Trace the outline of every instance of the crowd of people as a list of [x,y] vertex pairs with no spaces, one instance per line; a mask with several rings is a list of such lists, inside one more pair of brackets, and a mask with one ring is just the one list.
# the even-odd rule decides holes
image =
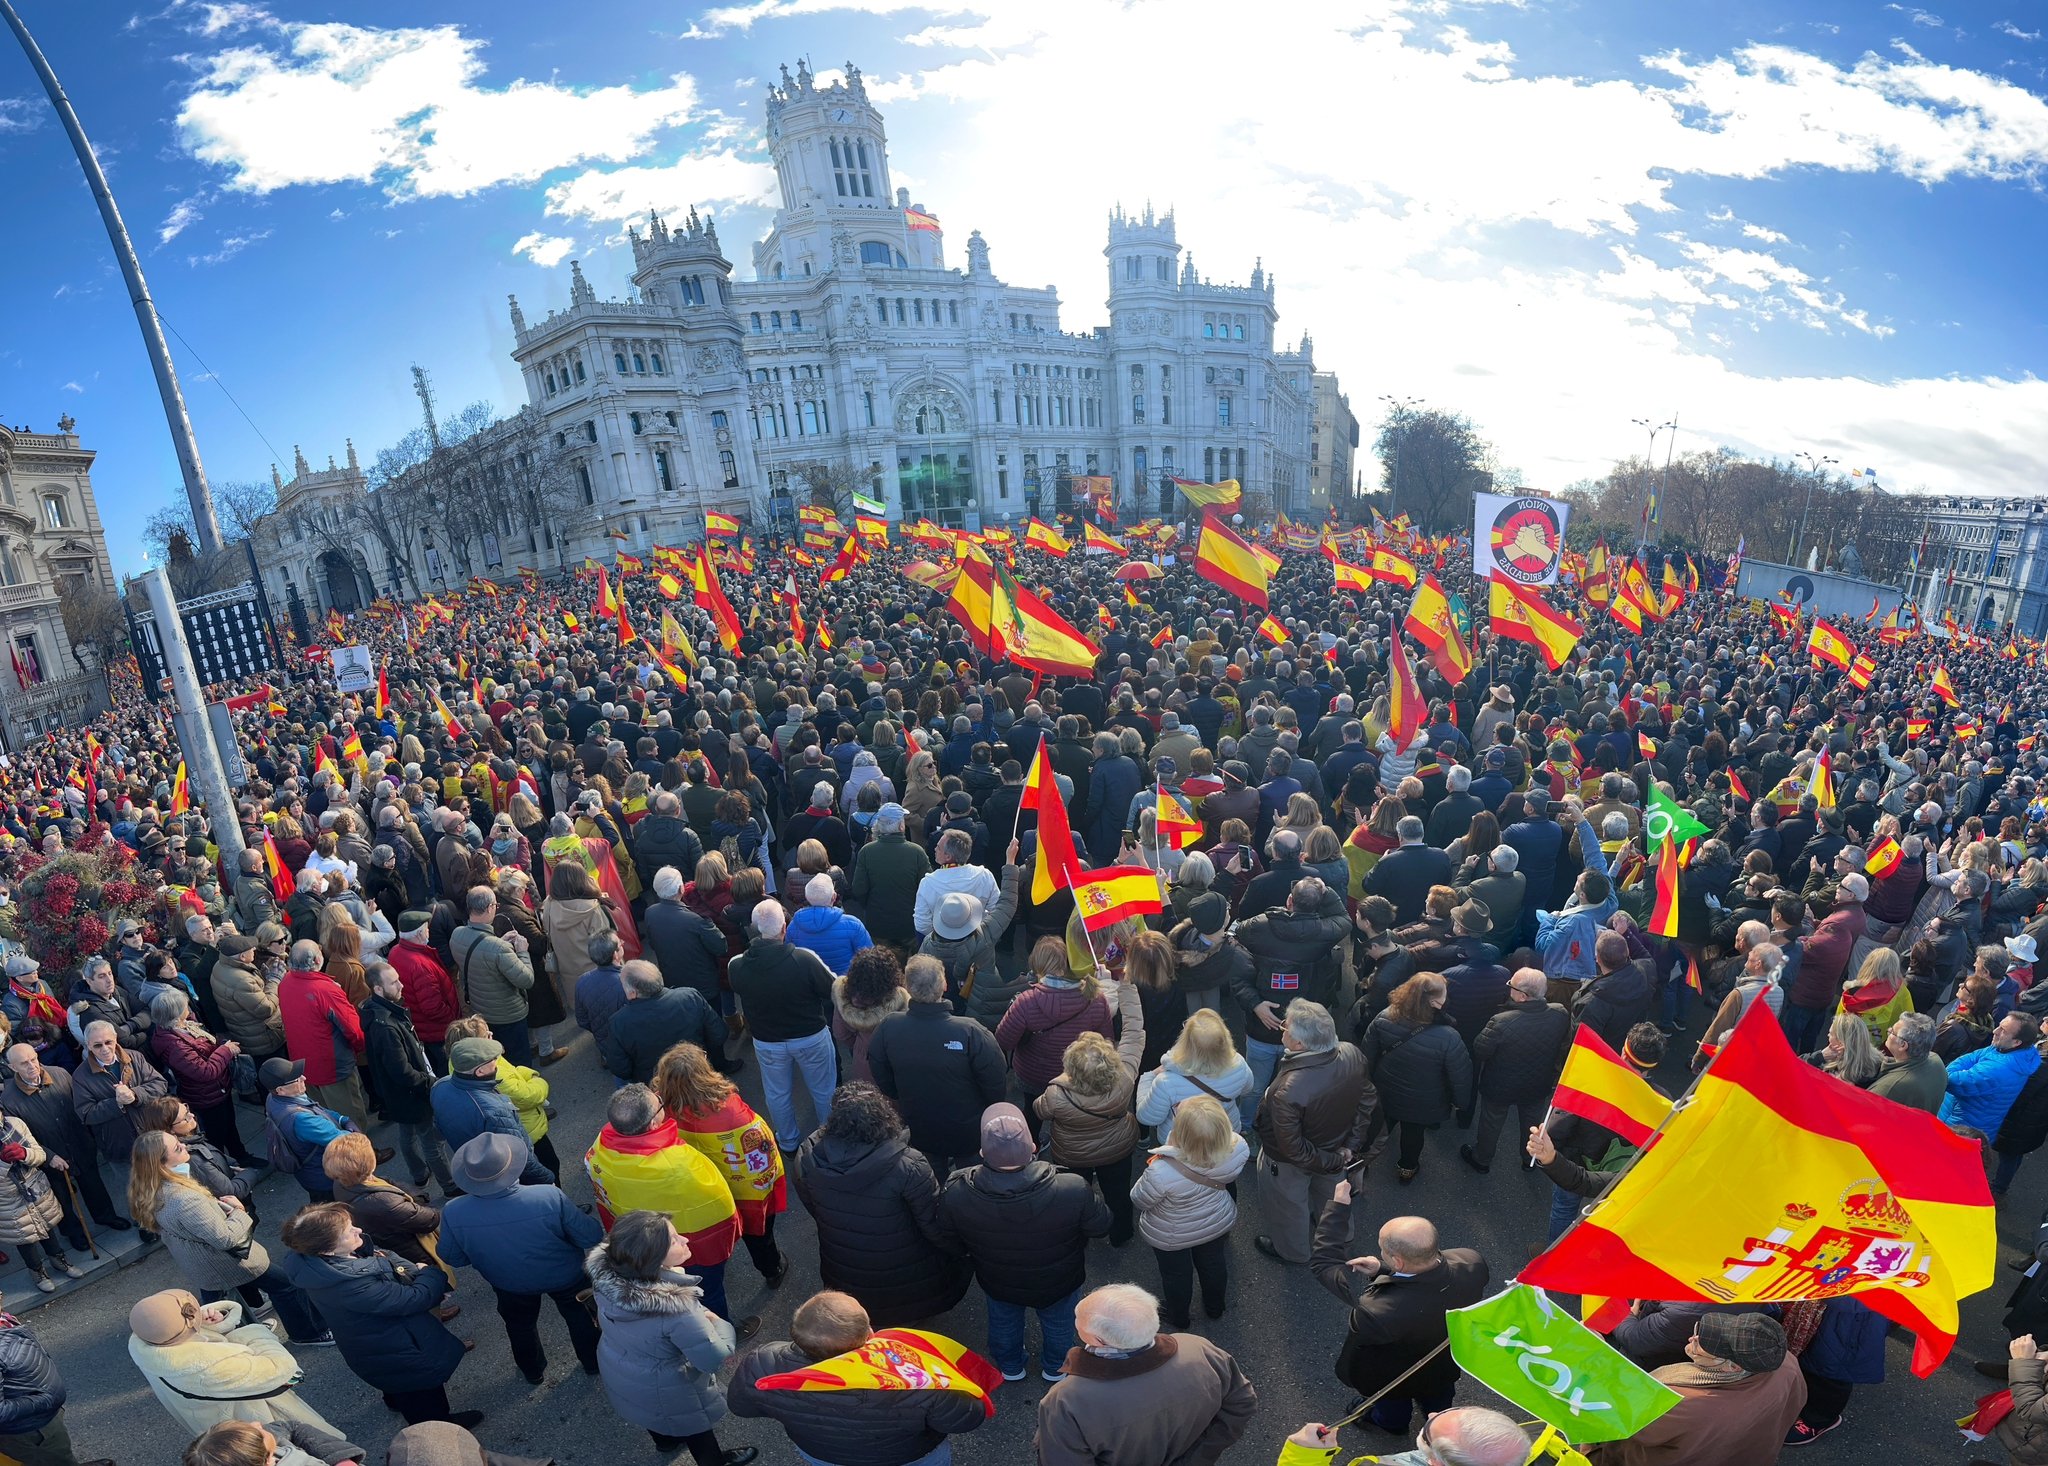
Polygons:
[[[231,810],[188,806],[167,714],[138,698],[10,759],[0,854],[7,1082],[0,1090],[0,1242],[52,1290],[97,1228],[161,1238],[184,1285],[134,1302],[128,1353],[198,1466],[480,1460],[491,1424],[462,1400],[459,1273],[488,1286],[521,1375],[546,1380],[545,1311],[618,1417],[701,1466],[742,1466],[759,1452],[720,1441],[728,1417],[771,1419],[811,1466],[940,1466],[990,1415],[977,1388],[863,1388],[844,1361],[901,1355],[979,1289],[995,1401],[1037,1369],[1036,1458],[1047,1466],[1209,1463],[1252,1430],[1261,1377],[1326,1351],[1370,1458],[1422,1466],[1515,1466],[1533,1445],[1525,1421],[1455,1399],[1445,1320],[1514,1271],[1457,1242],[1460,1217],[1393,1216],[1362,1246],[1351,1217],[1361,1187],[1399,1196],[1448,1127],[1470,1173],[1531,1163],[1551,1181],[1553,1239],[1612,1183],[1630,1148],[1595,1123],[1545,1112],[1574,1032],[1585,1026],[1646,1077],[1701,1066],[1759,1000],[1811,1065],[1982,1140],[1999,1195],[2048,1135],[2038,944],[2048,938],[2048,751],[2036,747],[2043,674],[2005,641],[1868,640],[1867,686],[1807,659],[1799,625],[1709,583],[1638,636],[1620,634],[1568,583],[1546,593],[1589,628],[1562,666],[1476,627],[1477,667],[1454,685],[1414,647],[1429,716],[1396,740],[1387,659],[1407,593],[1334,594],[1327,559],[1284,553],[1262,612],[1195,575],[1182,554],[1128,592],[1114,556],[1015,551],[1016,575],[1102,648],[1092,676],[1048,676],[986,654],[888,547],[825,584],[783,544],[721,570],[742,624],[734,644],[651,572],[513,583],[352,618],[383,673],[381,691],[344,696],[320,673],[231,688],[248,776]],[[1855,1388],[1884,1379],[1885,1320],[1848,1296],[1769,1308],[1638,1299],[1609,1341],[1682,1398],[1636,1439],[1588,1448],[1594,1463],[1766,1464],[1840,1426]],[[1243,1302],[1230,1242],[1248,1230],[1265,1267],[1305,1269],[1344,1305],[1349,1327],[1302,1319],[1288,1360],[1234,1359],[1203,1331]],[[1091,932],[1068,891],[1034,892],[1039,817],[1026,778],[1042,755],[1085,865],[1149,868],[1161,911]],[[0,1314],[0,1449],[28,1466],[75,1466],[58,1366],[19,1320]],[[2032,1334],[2048,1321],[2048,1285],[2028,1277],[2008,1311],[2013,1411],[1996,1434],[2015,1462],[2048,1463],[2048,1404]],[[772,1289],[791,1269],[775,1226],[795,1197],[814,1222],[820,1283],[776,1340],[727,1301],[735,1252]],[[299,1390],[296,1352],[327,1347],[404,1422],[382,1455],[346,1440]],[[1699,822],[1671,938],[1650,932],[1646,818],[1659,800]],[[614,1086],[596,1133],[558,1134],[548,1070],[600,1066]],[[1268,1420],[1253,1453],[1309,1464],[1340,1454],[1336,1428]],[[1156,1283],[1102,1282],[1105,1252],[1138,1244]],[[811,639],[793,640],[784,586],[798,586]],[[1200,826],[1190,843],[1161,834],[1171,808]],[[1929,689],[1938,659],[1961,709]],[[600,610],[619,596],[639,637]]]

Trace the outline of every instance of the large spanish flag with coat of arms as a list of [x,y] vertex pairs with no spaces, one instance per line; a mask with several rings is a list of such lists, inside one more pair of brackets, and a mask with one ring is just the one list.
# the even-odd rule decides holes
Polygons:
[[1000,1371],[989,1361],[948,1337],[921,1330],[893,1328],[877,1331],[855,1349],[795,1370],[765,1375],[756,1381],[756,1388],[781,1391],[873,1391],[938,1390],[959,1392],[981,1401],[987,1419],[996,1415],[993,1393],[1003,1383]]
[[1992,1284],[1997,1256],[1996,1224],[1979,1147],[1929,1115],[1851,1086],[1798,1060],[1766,1004],[1754,1004],[1660,1133],[1585,1218],[1520,1272],[1521,1282],[1562,1292],[1682,1302],[1767,1304],[1856,1294],[1866,1305],[1917,1335],[1912,1370],[1924,1378],[1946,1357],[1957,1331],[1958,1300]]

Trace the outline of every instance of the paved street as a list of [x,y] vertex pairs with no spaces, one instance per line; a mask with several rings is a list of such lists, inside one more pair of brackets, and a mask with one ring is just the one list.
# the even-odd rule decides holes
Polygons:
[[[1284,1435],[1304,1420],[1341,1414],[1350,1393],[1330,1373],[1344,1329],[1344,1311],[1300,1269],[1285,1268],[1255,1253],[1256,1184],[1252,1184],[1234,1240],[1230,1312],[1207,1332],[1240,1360],[1261,1393],[1259,1416],[1247,1439],[1224,1459],[1233,1463],[1270,1463]],[[486,1286],[464,1273],[455,1329],[478,1344],[448,1387],[455,1406],[487,1411],[479,1436],[494,1450],[573,1463],[658,1460],[649,1438],[614,1417],[596,1380],[581,1375],[558,1319],[546,1313],[541,1327],[551,1358],[546,1385],[531,1389],[515,1371]],[[110,1455],[123,1466],[163,1466],[182,1446],[125,1355],[125,1311],[144,1292],[181,1283],[161,1248],[137,1265],[35,1310],[31,1320],[60,1363],[72,1391],[68,1417],[82,1456]],[[1928,1382],[1911,1379],[1909,1340],[1894,1332],[1887,1385],[1860,1390],[1842,1426],[1799,1459],[1843,1462],[1968,1460],[1952,1425],[1991,1384],[1970,1372],[1971,1361],[2004,1346],[1997,1322],[2016,1273],[2002,1265],[1993,1291],[1965,1303],[1963,1336],[1948,1364]],[[1447,1244],[1478,1247],[1501,1279],[1541,1246],[1548,1187],[1539,1176],[1497,1168],[1483,1179],[1467,1171],[1456,1155],[1458,1137],[1447,1130],[1432,1136],[1421,1174],[1409,1188],[1396,1186],[1388,1158],[1377,1165],[1360,1212],[1361,1236],[1391,1215],[1418,1212],[1436,1220]],[[790,1311],[817,1286],[813,1227],[795,1195],[777,1231],[794,1266],[780,1291],[765,1291],[741,1251],[727,1274],[735,1313],[760,1312],[764,1337],[785,1336]],[[381,1461],[381,1450],[400,1423],[330,1350],[302,1352],[303,1395]],[[579,1155],[599,1127],[608,1086],[587,1038],[548,1073],[560,1111],[553,1133],[564,1160]],[[956,1460],[966,1464],[1029,1462],[1036,1402],[1046,1387],[1034,1377],[1003,1389],[996,1418],[956,1444]],[[2012,1260],[2027,1246],[2043,1206],[2048,1166],[2035,1162],[2024,1171],[2002,1213],[2002,1257]],[[1129,1280],[1157,1290],[1151,1252],[1136,1242],[1119,1252],[1097,1241],[1090,1256],[1090,1282]],[[760,1445],[765,1462],[794,1461],[780,1430],[766,1422],[729,1420],[718,1428],[722,1443]],[[276,1249],[277,1224],[304,1197],[295,1185],[273,1178],[259,1192],[265,1244]],[[936,1327],[978,1348],[985,1338],[978,1291]],[[1391,1438],[1376,1432],[1348,1432],[1353,1450],[1400,1449]],[[574,1164],[566,1183],[573,1198],[589,1200],[588,1182]],[[1468,1381],[1460,1402],[1495,1403]],[[750,1061],[742,1089],[759,1104],[754,1065]]]

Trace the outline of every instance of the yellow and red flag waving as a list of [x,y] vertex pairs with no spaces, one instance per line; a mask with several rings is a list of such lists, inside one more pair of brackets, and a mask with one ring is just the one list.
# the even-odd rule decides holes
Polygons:
[[1845,671],[1849,669],[1856,656],[1854,646],[1824,619],[1816,617],[1808,638],[1808,650],[1817,661],[1830,663]]
[[1874,879],[1882,879],[1896,870],[1904,858],[1902,846],[1894,839],[1887,835],[1869,850],[1866,857],[1866,873]]
[[1932,676],[1931,687],[1933,692],[1952,708],[1960,707],[1959,699],[1945,665],[1937,664]]
[[1263,611],[1268,605],[1268,573],[1265,565],[1250,545],[1212,516],[1204,520],[1194,561],[1196,574]]
[[1187,814],[1177,798],[1161,790],[1157,792],[1156,827],[1160,845],[1185,850],[1199,843],[1204,837],[1203,826]]
[[1069,888],[1080,878],[1081,870],[1065,804],[1048,758],[1046,743],[1042,738],[1027,778],[1024,800],[1037,814],[1037,846],[1031,891],[1033,904],[1043,904],[1059,889]]
[[1333,559],[1333,581],[1335,590],[1362,593],[1370,593],[1374,584],[1374,577],[1369,569]]
[[1418,582],[1418,572],[1414,562],[1389,549],[1375,548],[1370,553],[1365,569],[1372,579],[1412,588]]
[[180,760],[172,782],[170,802],[170,812],[175,815],[184,813],[190,809],[190,798],[186,762]]
[[623,601],[621,601],[615,618],[618,636],[618,644],[623,647],[638,639],[637,633],[632,626]]
[[1869,656],[1858,654],[1849,668],[1848,680],[1858,691],[1867,690],[1877,669],[1877,665]]
[[948,1337],[920,1330],[893,1328],[876,1332],[856,1349],[794,1370],[766,1375],[755,1381],[758,1389],[784,1391],[877,1391],[934,1390],[963,1393],[981,1402],[987,1419],[996,1413],[993,1393],[1002,1383],[1002,1374],[992,1363]]
[[1816,758],[1807,792],[1814,797],[1818,808],[1830,808],[1838,802],[1828,754],[1824,752]]
[[1175,478],[1173,482],[1184,497],[1196,504],[1234,510],[1242,500],[1239,482],[1231,478],[1211,484]]
[[1609,556],[1604,542],[1596,542],[1581,578],[1584,592],[1589,603],[1597,608],[1606,606],[1610,600],[1612,588],[1609,577]]
[[1953,1132],[1937,1118],[1856,1088],[1799,1061],[1766,1004],[1753,1005],[1660,1135],[1580,1223],[1519,1273],[1522,1282],[1556,1291],[1683,1302],[1765,1304],[1857,1294],[1867,1306],[1916,1334],[1913,1373],[1926,1377],[1954,1344],[1960,1299],[1990,1286],[1997,1263],[1996,1226],[1979,1144]]
[[1100,931],[1128,918],[1160,913],[1163,909],[1158,878],[1150,868],[1142,866],[1111,866],[1081,874],[1073,883],[1075,902],[1087,931]]
[[1290,640],[1291,634],[1288,629],[1269,614],[1263,618],[1257,629],[1259,634],[1277,644],[1283,644]]
[[1390,732],[1398,748],[1405,750],[1418,732],[1427,723],[1427,705],[1418,681],[1411,668],[1401,636],[1397,633],[1389,638],[1391,672],[1390,681]]
[[713,511],[707,511],[705,515],[706,533],[710,536],[736,537],[740,532],[740,524],[736,518]]
[[275,899],[287,905],[296,893],[295,875],[284,865],[271,832],[266,828],[263,837],[263,852],[266,869]]
[[1129,552],[1127,548],[1122,542],[1098,528],[1092,523],[1084,524],[1082,540],[1084,549],[1092,549],[1101,550],[1119,557],[1127,557]]
[[658,593],[665,599],[674,600],[680,597],[682,589],[681,583],[673,573],[665,570],[657,575],[655,582]]
[[1679,841],[1666,838],[1660,848],[1656,872],[1654,901],[1647,927],[1652,934],[1675,939],[1678,925],[1679,893]]
[[1582,1117],[1611,1131],[1632,1146],[1641,1147],[1670,1112],[1671,1102],[1630,1066],[1590,1027],[1581,1023],[1575,1034],[1552,1100],[1555,1109]]
[[1024,542],[1057,557],[1065,558],[1071,551],[1071,543],[1051,528],[1034,518],[1027,522],[1024,535]]
[[434,710],[448,737],[458,740],[467,735],[467,730],[448,709],[437,692],[429,692]]
[[617,614],[619,602],[610,587],[604,567],[600,566],[598,570],[598,583],[599,589],[595,612],[600,616],[613,616]]
[[1531,644],[1537,648],[1547,668],[1554,671],[1561,667],[1584,634],[1584,627],[1573,618],[1551,608],[1534,589],[1499,578],[1491,580],[1490,601],[1490,625],[1497,635]]

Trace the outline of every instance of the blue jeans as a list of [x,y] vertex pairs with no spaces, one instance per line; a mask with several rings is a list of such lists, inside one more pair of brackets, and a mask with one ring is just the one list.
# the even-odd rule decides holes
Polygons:
[[764,1097],[779,1148],[793,1151],[802,1140],[793,1103],[795,1077],[800,1076],[811,1097],[816,1120],[820,1125],[829,1113],[837,1076],[836,1052],[829,1029],[823,1028],[807,1037],[780,1042],[755,1041],[755,1052],[761,1066]]
[[[987,1297],[989,1356],[1003,1373],[1013,1375],[1025,1372],[1025,1305],[1009,1303]],[[1081,1290],[1077,1289],[1065,1297],[1037,1310],[1041,1339],[1041,1368],[1046,1372],[1061,1373],[1068,1352],[1076,1344],[1075,1312]]]
[[709,1265],[693,1259],[683,1266],[689,1274],[699,1279],[703,1305],[712,1313],[731,1322],[725,1283],[726,1261]]
[[529,1026],[525,1020],[513,1023],[491,1025],[492,1036],[504,1047],[504,1057],[522,1067],[533,1068],[533,1056]]
[[1662,1025],[1667,1028],[1682,1028],[1687,1021],[1694,996],[1693,991],[1685,981],[1682,961],[1677,969],[1667,974],[1661,1000]]
[[[935,1449],[925,1455],[905,1464],[905,1466],[952,1466],[953,1458],[949,1440],[943,1440]],[[811,1455],[799,1448],[792,1447],[803,1466],[835,1466],[835,1464]]]
[[1997,1165],[1990,1189],[1996,1194],[2003,1195],[2009,1187],[2026,1156],[2026,1152],[2017,1152],[2011,1153],[1999,1152]]
[[1582,1207],[1588,1204],[1586,1199],[1553,1184],[1553,1194],[1549,1217],[1547,1241],[1553,1244],[1579,1215]]
[[1780,1017],[1781,1025],[1795,1054],[1801,1055],[1823,1046],[1832,1015],[1828,1010],[1803,1007],[1786,1002],[1781,1009]]
[[1247,1059],[1253,1075],[1253,1083],[1236,1101],[1244,1130],[1249,1134],[1254,1124],[1257,1110],[1263,1094],[1273,1080],[1279,1060],[1286,1052],[1283,1045],[1269,1042],[1247,1036]]

